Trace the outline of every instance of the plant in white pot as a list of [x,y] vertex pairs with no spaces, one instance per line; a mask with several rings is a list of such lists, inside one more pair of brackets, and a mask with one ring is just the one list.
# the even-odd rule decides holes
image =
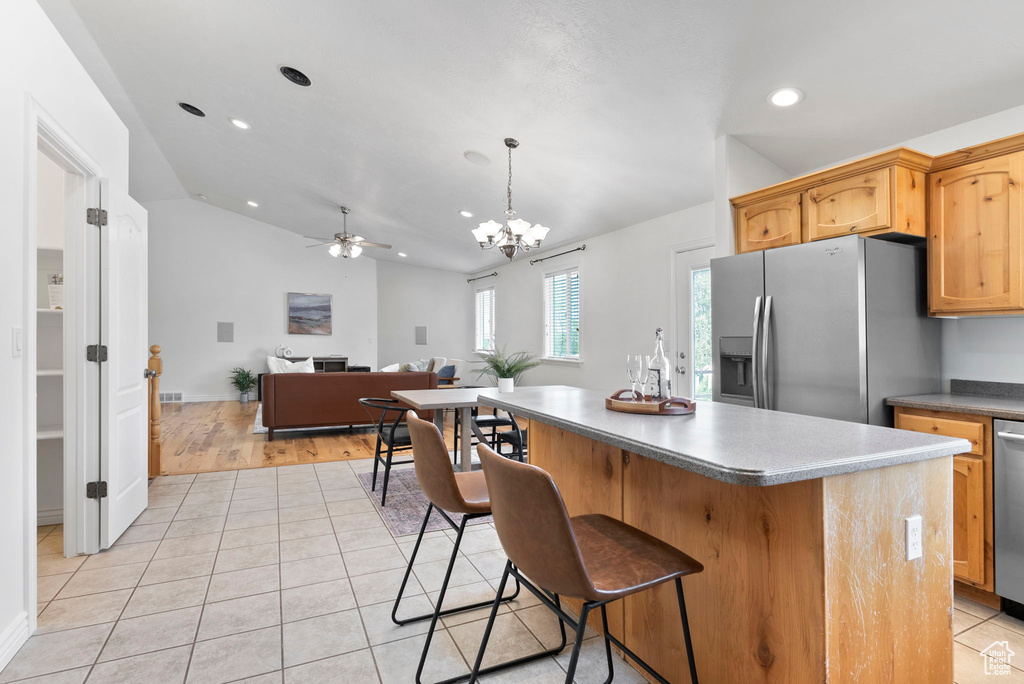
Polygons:
[[229,376],[232,384],[240,393],[240,402],[247,403],[249,399],[249,393],[257,384],[258,380],[256,375],[250,370],[239,367],[235,367]]
[[513,392],[514,388],[522,374],[528,370],[541,365],[540,361],[536,360],[536,356],[528,352],[522,351],[509,354],[503,349],[487,352],[479,352],[478,356],[482,359],[485,367],[477,373],[495,378],[499,392]]

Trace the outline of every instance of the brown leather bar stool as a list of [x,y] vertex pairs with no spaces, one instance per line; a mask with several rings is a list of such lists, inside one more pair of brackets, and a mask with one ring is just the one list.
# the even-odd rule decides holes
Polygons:
[[[407,414],[407,424],[414,454],[413,463],[421,489],[430,502],[392,611],[392,619],[395,624],[402,625],[430,618],[431,622],[420,658],[415,681],[419,684],[433,634],[440,616],[492,605],[492,600],[442,610],[445,596],[467,522],[491,514],[491,505],[484,473],[480,470],[455,473],[441,433],[433,423],[420,419],[412,409]],[[408,618],[399,618],[397,613],[425,531],[434,509],[457,531],[452,553],[433,612]],[[559,653],[567,645],[566,629],[561,625],[561,644],[556,648],[480,670],[480,675],[523,664]],[[493,601],[495,605],[515,599],[521,590],[516,579],[516,589],[510,596],[504,596],[505,582]],[[442,684],[466,680],[470,675],[446,679]],[[462,514],[462,520],[457,525],[448,512]]]
[[[564,622],[574,626],[576,633],[565,682],[572,684],[590,611],[601,608],[610,683],[614,675],[611,648],[613,643],[662,684],[669,684],[663,677],[609,633],[606,610],[608,603],[673,580],[676,588],[692,684],[698,683],[681,581],[681,577],[703,571],[701,563],[662,541],[625,523],[603,515],[583,515],[570,518],[556,485],[548,473],[538,467],[508,460],[481,444],[478,449],[490,495],[495,527],[508,559],[498,591],[500,597],[510,576],[519,581]],[[548,597],[548,593],[578,598],[584,601],[578,621],[574,620]],[[476,681],[499,606],[495,600],[469,682]]]

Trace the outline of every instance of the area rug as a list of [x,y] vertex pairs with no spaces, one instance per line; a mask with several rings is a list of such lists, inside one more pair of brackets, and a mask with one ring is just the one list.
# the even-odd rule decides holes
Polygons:
[[[278,429],[277,434],[284,435],[288,433],[298,433],[331,431],[352,430],[347,426],[328,426],[326,427],[314,427],[290,429]],[[260,401],[255,415],[253,429],[253,434],[268,434],[268,429],[262,423],[262,419],[263,405]],[[372,425],[364,428],[370,430],[374,429]]]
[[[357,473],[357,477],[364,489],[368,492],[375,507],[394,537],[419,533],[429,502],[420,489],[414,470],[410,468],[392,469],[389,480],[386,505],[381,507],[380,500],[383,478],[383,467],[378,475],[376,492],[371,492],[372,472]],[[435,510],[432,514],[427,526],[427,531],[451,529],[449,523]],[[491,515],[473,519],[467,523],[467,527],[491,522]],[[461,523],[462,514],[448,513],[456,524]]]

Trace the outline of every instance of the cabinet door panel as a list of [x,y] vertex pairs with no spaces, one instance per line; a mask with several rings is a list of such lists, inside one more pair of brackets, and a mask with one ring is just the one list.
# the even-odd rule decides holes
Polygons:
[[929,179],[931,191],[929,245],[929,302],[932,313],[1008,310],[1022,310],[1021,287],[1022,254],[1021,247],[1021,200],[1020,185],[1022,153],[1017,153],[931,174]]
[[882,169],[819,186],[807,191],[808,239],[813,240],[829,238],[841,235],[865,232],[890,227],[889,169]]
[[737,254],[761,250],[801,243],[801,226],[800,193],[785,196],[736,209]]
[[960,455],[953,458],[953,477],[954,577],[977,584],[985,583],[985,509],[984,500],[985,464],[983,459],[971,456]]

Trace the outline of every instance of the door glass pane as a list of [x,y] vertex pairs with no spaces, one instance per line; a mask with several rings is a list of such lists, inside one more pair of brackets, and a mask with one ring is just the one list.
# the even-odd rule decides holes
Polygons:
[[711,294],[710,267],[691,270],[691,302],[692,358],[691,362],[693,389],[693,398],[710,400],[712,395],[712,347],[711,324]]

